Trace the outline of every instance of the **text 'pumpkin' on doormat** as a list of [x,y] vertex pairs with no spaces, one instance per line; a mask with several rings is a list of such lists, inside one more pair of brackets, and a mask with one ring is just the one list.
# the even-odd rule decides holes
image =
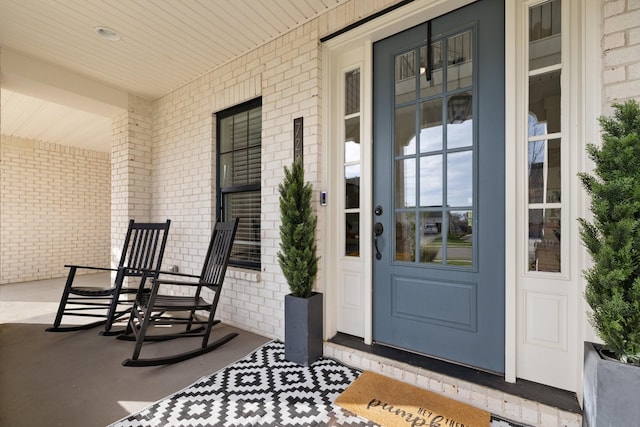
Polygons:
[[442,426],[465,427],[486,427],[490,425],[490,413],[471,406],[373,372],[367,371],[361,375],[336,399],[335,403],[343,408],[386,427],[397,426]]

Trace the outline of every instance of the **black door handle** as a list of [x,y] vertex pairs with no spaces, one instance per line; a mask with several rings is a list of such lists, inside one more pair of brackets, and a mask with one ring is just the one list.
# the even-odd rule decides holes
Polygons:
[[382,234],[384,229],[382,223],[378,222],[374,224],[374,244],[376,252],[376,259],[379,260],[383,257],[378,247],[378,237]]

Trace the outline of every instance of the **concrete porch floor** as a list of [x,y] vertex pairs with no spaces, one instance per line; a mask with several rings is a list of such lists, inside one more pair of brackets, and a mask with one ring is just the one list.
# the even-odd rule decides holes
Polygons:
[[[52,323],[66,278],[0,285],[0,426],[74,425],[103,426],[115,421],[189,385],[204,375],[208,375],[241,358],[270,339],[242,330],[236,339],[211,353],[176,365],[150,368],[126,368],[119,365],[123,359],[130,356],[132,343],[98,335],[98,329],[68,333],[48,333],[43,330]],[[465,402],[505,418],[528,425],[552,427],[579,427],[582,423],[577,401],[571,402],[570,394],[542,387],[538,388],[504,383],[500,378],[433,361],[422,364],[414,359],[406,363],[391,350],[376,350],[349,337],[338,337],[324,344],[324,355],[356,368],[374,371]],[[104,275],[80,276],[87,284],[104,279]],[[219,325],[221,335],[234,327]]]

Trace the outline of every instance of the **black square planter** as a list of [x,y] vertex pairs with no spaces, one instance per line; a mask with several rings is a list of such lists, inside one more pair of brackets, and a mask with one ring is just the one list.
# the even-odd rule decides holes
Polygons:
[[599,354],[600,345],[585,341],[584,355],[583,404],[583,427],[618,426],[628,426],[637,425],[640,421],[640,406],[638,398],[640,390],[640,367],[627,364],[614,360],[605,359]]
[[323,354],[323,294],[315,292],[308,298],[303,298],[295,297],[291,294],[285,295],[285,359],[303,366],[309,366],[320,358]]

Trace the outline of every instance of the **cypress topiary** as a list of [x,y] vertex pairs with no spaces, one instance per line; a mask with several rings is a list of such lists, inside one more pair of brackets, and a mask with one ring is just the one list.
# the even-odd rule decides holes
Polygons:
[[581,238],[593,260],[593,266],[584,272],[586,281],[585,299],[591,308],[590,320],[608,350],[612,351],[621,362],[640,365],[640,107],[634,99],[621,104],[614,104],[614,118],[600,117],[599,121],[603,131],[601,148],[590,143],[587,147],[588,156],[595,162],[594,176],[586,173],[578,174],[582,184],[591,198],[592,222],[579,218]]
[[316,254],[315,232],[318,218],[313,214],[311,207],[312,188],[310,183],[305,183],[302,161],[298,160],[292,164],[290,171],[285,165],[284,170],[285,176],[283,181],[279,186],[280,197],[279,202],[281,215],[280,236],[280,250],[277,255],[280,266],[289,286],[292,296],[307,298],[311,295],[317,272],[319,259]]

